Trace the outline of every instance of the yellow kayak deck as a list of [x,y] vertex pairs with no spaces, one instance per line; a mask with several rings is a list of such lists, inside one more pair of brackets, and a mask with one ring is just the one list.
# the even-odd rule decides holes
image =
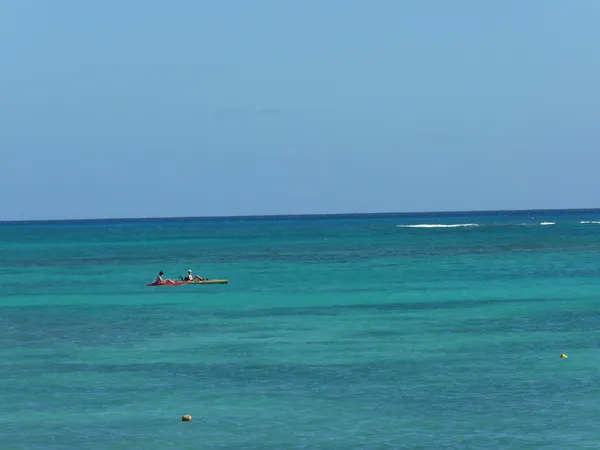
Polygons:
[[217,279],[213,280],[199,280],[189,281],[185,284],[228,284],[229,282],[228,280],[224,279]]

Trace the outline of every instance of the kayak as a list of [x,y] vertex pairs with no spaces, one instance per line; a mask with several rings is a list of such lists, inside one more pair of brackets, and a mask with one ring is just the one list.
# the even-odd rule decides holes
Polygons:
[[187,284],[228,284],[228,280],[224,279],[216,279],[214,280],[196,280],[187,282]]
[[185,281],[175,281],[177,282],[169,283],[158,283],[154,282],[146,285],[147,286],[177,286],[189,283]]

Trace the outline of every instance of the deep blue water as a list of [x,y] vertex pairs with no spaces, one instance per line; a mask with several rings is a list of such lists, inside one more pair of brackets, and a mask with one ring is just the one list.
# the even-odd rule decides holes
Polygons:
[[[254,448],[258,449],[517,448],[595,448],[600,437],[595,412],[600,401],[599,377],[600,210],[425,214],[120,220],[6,223],[0,224],[0,443],[6,449]],[[176,279],[189,269],[207,277],[229,279],[229,285],[147,287],[159,270]],[[180,422],[182,414],[192,414],[193,422]]]

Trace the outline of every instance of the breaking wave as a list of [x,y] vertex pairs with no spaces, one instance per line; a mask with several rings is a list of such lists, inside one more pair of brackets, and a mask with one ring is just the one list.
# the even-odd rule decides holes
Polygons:
[[464,224],[425,224],[403,225],[397,225],[397,227],[404,228],[449,228],[470,227],[474,227],[479,226],[479,224],[469,223]]
[[[396,227],[401,228],[430,229],[458,228],[479,227],[534,227],[545,227],[557,225],[557,222],[551,221],[545,221],[543,222],[500,223],[484,223],[480,224],[476,223],[440,224],[429,223],[417,224],[397,224]],[[585,225],[588,224],[593,224],[600,225],[600,220],[587,220],[583,221],[579,221],[579,224]]]

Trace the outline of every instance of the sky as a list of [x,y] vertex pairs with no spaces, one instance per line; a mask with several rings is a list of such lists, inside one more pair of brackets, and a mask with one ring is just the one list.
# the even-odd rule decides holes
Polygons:
[[3,0],[0,5],[0,220],[436,211],[600,207],[600,163],[600,58],[596,55],[600,34],[600,1],[508,0],[487,3],[480,0],[251,0],[104,0],[96,3],[77,0]]

